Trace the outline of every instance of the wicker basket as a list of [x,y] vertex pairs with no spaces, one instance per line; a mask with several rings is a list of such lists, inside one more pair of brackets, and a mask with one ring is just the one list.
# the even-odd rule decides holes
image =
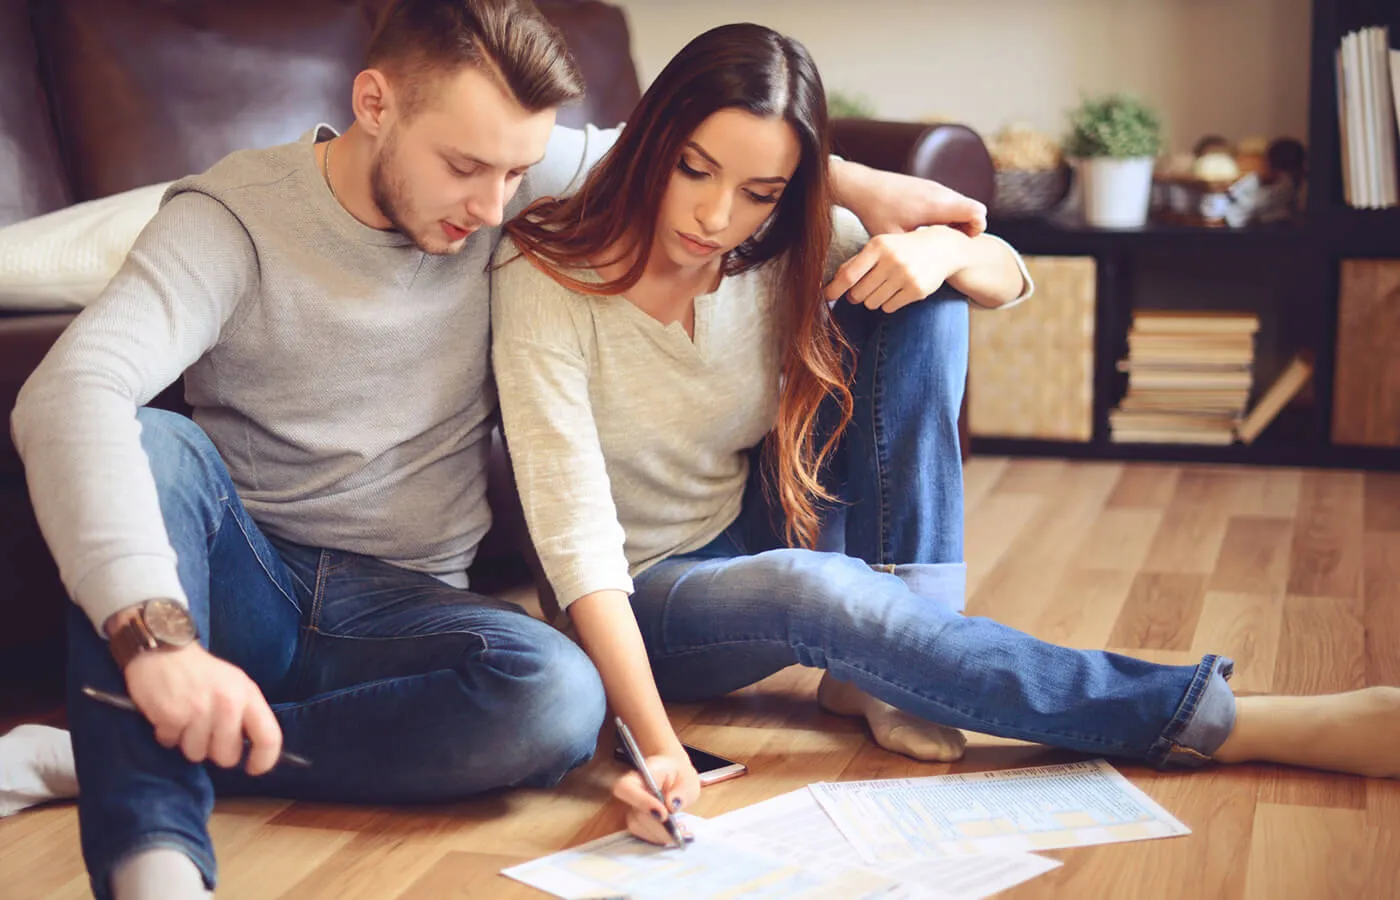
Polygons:
[[1070,185],[1070,170],[1068,166],[1062,166],[1056,169],[1035,171],[1021,170],[998,170],[995,176],[996,193],[992,206],[992,214],[1005,217],[1032,216],[1041,214],[1054,208],[1067,196]]

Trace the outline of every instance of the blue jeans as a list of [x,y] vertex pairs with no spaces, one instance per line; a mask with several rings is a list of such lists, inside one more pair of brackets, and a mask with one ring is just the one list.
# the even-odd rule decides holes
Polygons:
[[194,422],[173,414],[143,408],[138,415],[180,576],[203,643],[212,653],[242,668],[261,688],[283,729],[285,749],[311,759],[310,769],[279,766],[263,777],[186,761],[180,750],[161,747],[144,717],[98,704],[80,693],[83,684],[125,693],[125,681],[87,617],[72,606],[70,625],[69,715],[81,791],[79,804],[82,847],[95,895],[108,897],[111,869],[132,852],[163,845],[189,854],[212,888],[217,870],[207,824],[216,793],[381,803],[453,799],[509,785],[549,786],[592,756],[604,714],[604,693],[595,668],[576,644],[514,605],[445,585],[437,579],[350,553],[300,546],[266,537],[243,508],[214,445]]
[[819,667],[896,707],[945,725],[1090,753],[1138,759],[1161,767],[1205,764],[1234,727],[1234,697],[1226,682],[1234,663],[1208,655],[1196,666],[1163,666],[1107,652],[1060,648],[988,619],[963,616],[961,473],[956,424],[966,363],[966,303],[954,300],[929,300],[888,315],[847,307],[839,315],[859,355],[855,368],[856,420],[834,471],[845,490],[844,553],[783,548],[777,536],[781,513],[766,506],[760,467],[754,466],[743,512],[724,534],[699,551],[667,559],[636,576],[632,601],[663,698],[689,702],[724,695],[793,664]]

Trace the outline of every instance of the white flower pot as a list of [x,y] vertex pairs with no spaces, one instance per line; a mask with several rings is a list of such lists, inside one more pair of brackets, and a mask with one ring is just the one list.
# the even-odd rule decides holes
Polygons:
[[1139,228],[1146,224],[1150,202],[1155,160],[1149,157],[1117,158],[1100,157],[1079,160],[1077,168],[1081,186],[1084,219],[1090,226],[1102,228]]

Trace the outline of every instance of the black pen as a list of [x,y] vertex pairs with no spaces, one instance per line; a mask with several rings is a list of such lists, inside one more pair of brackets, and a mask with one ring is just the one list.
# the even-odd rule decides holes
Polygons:
[[615,722],[617,729],[629,756],[647,788],[666,810],[667,816],[663,823],[678,847],[684,850],[686,845],[677,822],[669,805],[646,764],[645,760],[630,730],[620,716],[616,717]]
[[[116,708],[139,713],[139,709],[134,702],[124,695],[104,691],[85,685],[81,690],[87,696],[97,701]],[[312,764],[307,758],[284,750],[280,752],[277,763],[308,769]],[[246,738],[243,742],[246,751],[252,744]]]

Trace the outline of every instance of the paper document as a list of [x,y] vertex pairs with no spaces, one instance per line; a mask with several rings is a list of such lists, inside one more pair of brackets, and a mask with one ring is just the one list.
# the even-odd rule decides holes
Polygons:
[[[867,865],[817,802],[810,789],[804,788],[709,820],[709,828],[726,840],[789,861],[806,870],[837,878]],[[919,860],[881,867],[880,872],[900,883],[880,896],[883,900],[979,900],[1005,890],[1061,865],[1059,861],[1026,853],[1009,853]]]
[[654,846],[622,832],[593,841],[579,847],[504,870],[502,874],[566,900],[586,898],[625,897],[634,900],[746,898],[765,900],[842,900],[849,898],[887,898],[899,882],[863,867],[843,872],[823,873],[806,870],[801,864],[758,852],[723,837],[704,820],[689,815],[684,822],[697,838],[685,850]]
[[946,856],[1073,847],[1190,834],[1190,830],[1101,759],[1075,764],[922,778],[815,784],[810,787],[819,803],[868,864],[885,863],[919,857]]

